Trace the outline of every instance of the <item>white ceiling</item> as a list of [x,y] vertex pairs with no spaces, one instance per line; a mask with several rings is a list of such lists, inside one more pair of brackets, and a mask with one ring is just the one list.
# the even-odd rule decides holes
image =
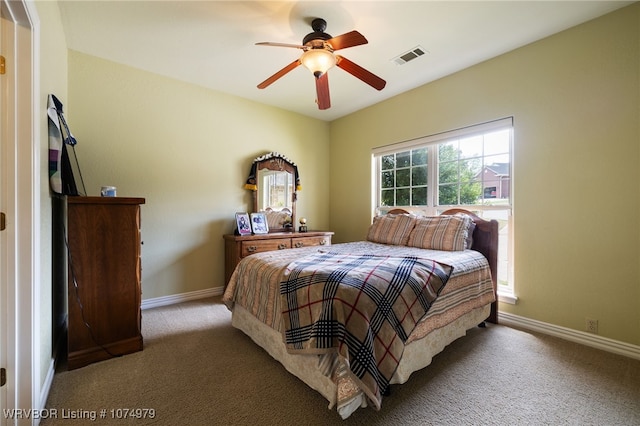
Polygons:
[[[205,87],[328,121],[335,119],[460,70],[617,9],[634,2],[624,1],[304,1],[63,1],[59,3],[68,47],[74,50]],[[310,21],[319,16],[328,22],[326,32],[334,36],[356,29],[368,39],[368,44],[341,50],[340,54],[386,80],[387,86],[379,92],[339,68],[332,68],[328,73],[332,107],[321,112],[316,106],[314,77],[305,67],[298,67],[267,88],[260,90],[255,86],[300,56],[301,50],[291,48],[256,46],[256,42],[264,41],[301,44],[303,37],[312,31]],[[429,53],[403,65],[396,65],[391,59],[417,46],[423,46]]]

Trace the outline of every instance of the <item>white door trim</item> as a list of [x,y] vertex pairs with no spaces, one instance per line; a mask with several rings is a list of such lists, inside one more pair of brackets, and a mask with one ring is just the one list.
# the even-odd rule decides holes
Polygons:
[[[8,345],[7,354],[7,409],[42,409],[44,402],[41,395],[40,318],[40,274],[47,273],[41,269],[39,248],[41,244],[40,225],[40,158],[41,140],[40,136],[39,37],[39,22],[34,2],[25,0],[12,1],[2,0],[3,10],[8,12],[8,18],[15,23],[14,46],[15,59],[6,63],[14,77],[13,89],[9,91],[9,104],[13,112],[10,123],[13,128],[13,140],[8,141],[7,158],[2,159],[7,167],[8,181],[5,186],[7,193],[8,250],[13,252],[7,266],[7,318],[9,326],[7,332]],[[39,419],[30,418],[21,420],[9,420],[7,422],[39,424]]]
[[[8,247],[9,234],[13,229],[8,225],[6,229],[0,232],[0,299],[2,303],[0,307],[0,367],[8,368],[7,357],[7,351],[9,340],[7,332],[14,322],[14,318],[9,319],[7,314],[8,302],[7,294],[8,282],[13,280],[13,268],[10,272],[7,264],[11,264],[12,253],[9,252]],[[8,197],[8,190],[5,190],[9,185],[13,186],[13,179],[9,178],[10,174],[8,168],[8,146],[9,140],[13,139],[9,124],[9,97],[7,88],[14,86],[8,81],[10,75],[0,76],[1,85],[0,90],[0,190],[0,209],[3,213],[7,213]],[[3,10],[0,28],[0,54],[6,57],[12,55],[12,46],[13,22],[6,18]],[[0,408],[7,409],[7,389],[10,384],[5,384],[0,390]],[[0,425],[5,426],[7,422],[5,418],[0,418]]]

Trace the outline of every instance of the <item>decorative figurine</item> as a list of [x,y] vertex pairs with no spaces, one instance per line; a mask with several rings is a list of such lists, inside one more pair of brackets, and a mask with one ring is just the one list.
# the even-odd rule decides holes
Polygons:
[[307,218],[301,217],[299,220],[300,225],[299,230],[299,232],[307,232],[306,219]]

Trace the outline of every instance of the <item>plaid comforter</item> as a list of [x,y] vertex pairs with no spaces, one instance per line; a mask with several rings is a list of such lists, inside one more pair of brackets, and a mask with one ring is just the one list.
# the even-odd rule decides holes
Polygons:
[[379,410],[381,402],[381,395],[385,392],[402,356],[404,345],[416,325],[425,315],[445,285],[452,271],[452,267],[438,262],[413,256],[401,257],[368,254],[356,255],[329,252],[309,255],[291,263],[286,269],[280,287],[280,295],[283,318],[285,342],[290,353],[319,354],[337,352],[353,377]]

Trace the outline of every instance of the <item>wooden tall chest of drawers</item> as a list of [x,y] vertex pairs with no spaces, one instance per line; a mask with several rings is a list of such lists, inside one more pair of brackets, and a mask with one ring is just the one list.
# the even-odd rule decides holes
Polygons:
[[288,249],[293,249],[310,246],[331,245],[331,239],[334,233],[322,231],[312,231],[308,232],[279,232],[273,233],[242,236],[232,234],[224,235],[225,243],[225,287],[228,283],[235,268],[241,259],[252,254],[269,251]]
[[140,205],[145,203],[145,198],[105,197],[67,197],[68,281],[68,369],[75,369],[91,363],[142,350],[143,342],[141,331],[141,268]]

